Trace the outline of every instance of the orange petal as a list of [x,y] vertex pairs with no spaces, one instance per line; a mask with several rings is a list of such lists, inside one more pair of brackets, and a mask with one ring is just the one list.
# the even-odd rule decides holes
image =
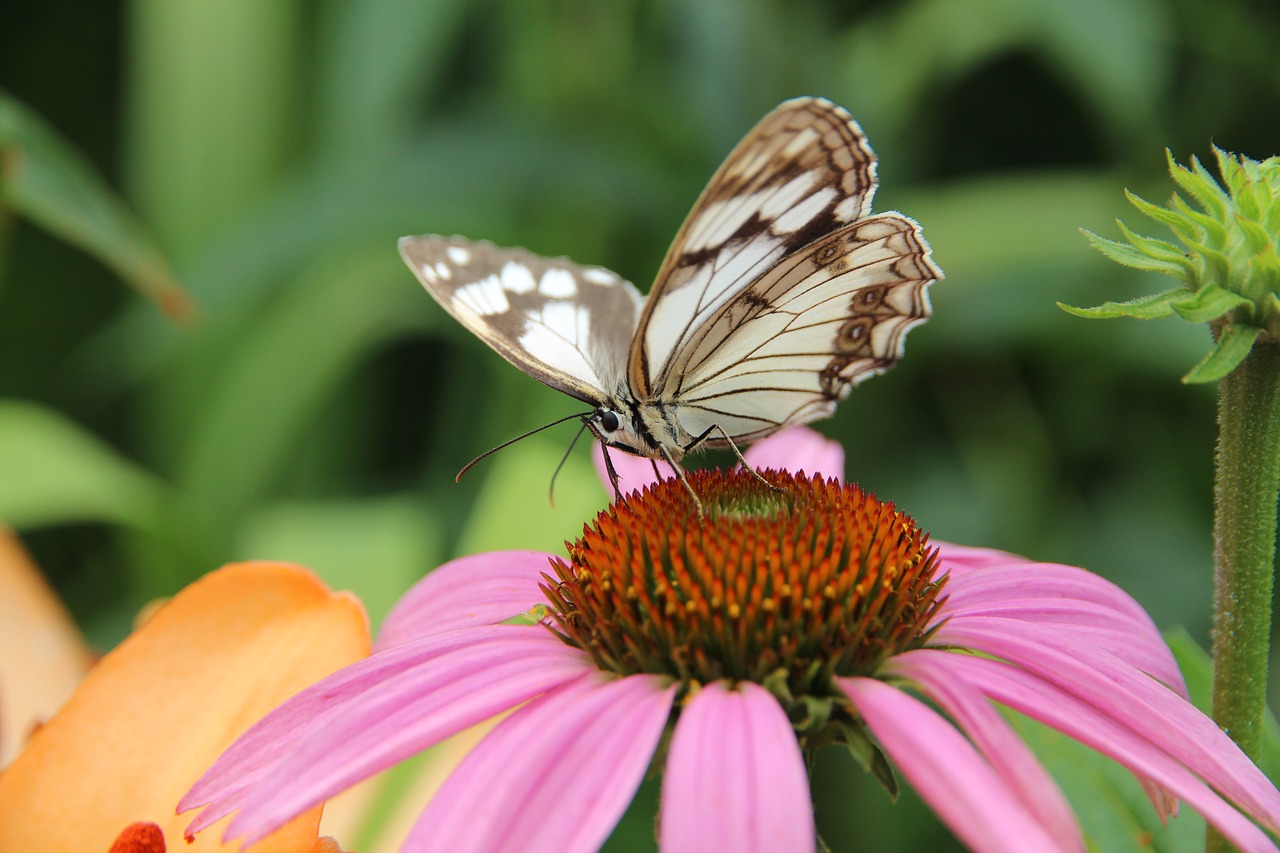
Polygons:
[[0,768],[9,762],[35,727],[50,717],[69,697],[88,669],[92,659],[73,621],[39,570],[30,559],[17,537],[0,526]]
[[[370,635],[362,606],[348,593],[333,594],[307,570],[282,564],[246,563],[223,567],[185,588],[95,667],[60,712],[33,736],[25,749],[0,776],[0,850],[106,851],[129,824],[152,822],[163,830],[168,850],[221,850],[218,826],[201,834],[191,846],[181,838],[190,817],[173,814],[178,799],[226,746],[249,725],[299,689],[368,654]],[[318,807],[254,847],[254,853],[317,850]]]

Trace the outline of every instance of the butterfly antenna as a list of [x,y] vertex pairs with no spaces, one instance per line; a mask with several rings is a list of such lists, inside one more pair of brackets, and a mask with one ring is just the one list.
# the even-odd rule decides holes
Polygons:
[[554,487],[556,479],[561,471],[577,442],[588,427],[589,422],[584,419],[582,426],[575,435],[565,453],[554,471],[550,481],[548,495],[550,504],[554,509]]
[[582,419],[592,413],[588,412],[570,415],[533,429],[501,443],[481,454],[465,465],[456,475],[455,482],[459,482],[466,473],[478,463],[489,456],[519,441],[549,428],[574,419]]

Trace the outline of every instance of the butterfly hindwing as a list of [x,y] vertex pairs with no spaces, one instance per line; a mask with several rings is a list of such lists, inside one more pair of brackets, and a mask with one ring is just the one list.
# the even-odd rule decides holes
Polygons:
[[[703,324],[674,358],[670,390],[676,417],[684,430],[697,437],[714,425],[737,443],[746,444],[788,426],[826,417],[857,383],[892,366],[902,355],[906,332],[929,317],[928,286],[940,277],[917,223],[897,213],[888,213],[857,220],[785,257],[777,265],[719,309],[715,316]],[[714,434],[707,443],[719,444]]]
[[666,398],[678,376],[676,355],[689,345],[697,330],[725,305],[787,255],[830,232],[867,214],[875,187],[875,159],[858,125],[844,109],[824,99],[802,98],[784,102],[754,127],[723,163],[697,201],[668,252],[651,291],[630,349],[629,380],[637,397]]
[[452,316],[517,367],[555,389],[597,406],[623,382],[627,353],[643,299],[634,286],[604,268],[578,265],[564,258],[546,258],[521,249],[504,249],[487,242],[435,236],[401,238],[400,253],[426,289]]

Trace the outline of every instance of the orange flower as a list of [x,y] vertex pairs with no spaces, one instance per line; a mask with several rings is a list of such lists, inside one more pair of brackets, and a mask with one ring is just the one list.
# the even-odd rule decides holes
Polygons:
[[76,625],[16,537],[0,526],[0,769],[12,760],[27,736],[69,698],[91,665],[94,658],[85,646]]
[[[332,593],[307,570],[271,562],[228,565],[190,585],[156,611],[155,616],[99,662],[59,712],[34,734],[12,764],[0,773],[0,850],[85,851],[178,851],[220,850],[217,832],[207,833],[188,846],[181,833],[187,821],[173,814],[178,799],[207,766],[253,721],[303,687],[369,653],[368,623],[361,604],[347,593]],[[336,850],[332,841],[317,838],[321,808],[314,808],[255,846],[255,853]]]

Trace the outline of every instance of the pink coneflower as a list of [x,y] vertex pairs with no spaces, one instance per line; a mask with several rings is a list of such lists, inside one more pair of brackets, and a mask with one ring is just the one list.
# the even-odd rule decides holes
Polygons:
[[[623,814],[667,733],[658,834],[662,851],[813,851],[817,841],[803,753],[831,741],[849,743],[884,784],[892,785],[891,763],[968,847],[985,851],[1082,851],[1086,843],[1065,798],[992,702],[1041,721],[1116,760],[1140,778],[1163,818],[1183,799],[1244,851],[1276,849],[1246,813],[1274,831],[1280,827],[1280,793],[1213,723],[1191,705],[1173,657],[1144,611],[1117,587],[1079,568],[1032,562],[996,551],[930,543],[908,516],[853,486],[826,479],[768,471],[769,487],[748,472],[695,472],[689,478],[707,510],[703,518],[679,482],[661,482],[603,512],[562,559],[530,551],[470,556],[442,566],[414,587],[389,616],[374,654],[297,694],[244,734],[182,799],[180,810],[206,806],[187,831],[192,834],[235,812],[226,834],[251,842],[340,791],[474,724],[514,708],[461,763],[427,806],[406,842],[408,850],[592,851],[600,847]],[[757,445],[750,462],[795,458],[838,476],[839,453],[804,430]],[[502,624],[532,610],[537,624]]]

